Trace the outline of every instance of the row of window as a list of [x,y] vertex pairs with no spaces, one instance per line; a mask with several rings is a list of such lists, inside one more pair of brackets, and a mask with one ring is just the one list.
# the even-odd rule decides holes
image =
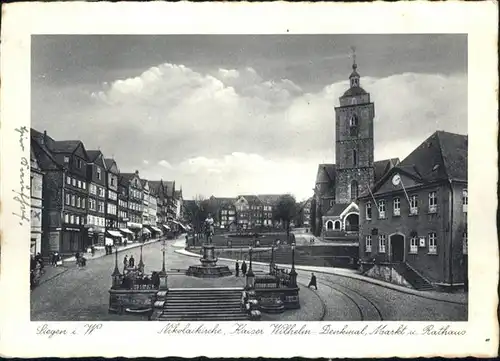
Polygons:
[[[427,237],[428,253],[431,254],[437,254],[437,236],[435,232],[430,232]],[[420,238],[417,236],[412,236],[410,239],[410,248],[409,253],[414,254],[418,253],[418,246],[425,247],[425,244],[421,244],[420,241],[421,239],[425,240],[425,238]],[[387,235],[381,233],[378,237],[378,253],[386,253],[387,245]],[[365,252],[370,253],[372,252],[372,236],[368,234],[365,238]]]
[[104,198],[105,196],[105,190],[103,187],[97,186],[94,184],[90,184],[89,188],[89,192],[94,195],[98,195],[100,197]]
[[116,215],[117,213],[117,208],[116,204],[108,203],[107,206],[107,213],[110,214]]
[[75,178],[71,178],[73,177],[66,176],[66,183],[67,185],[71,185],[74,187],[75,187],[86,190],[87,186],[86,182],[84,181],[78,180]]
[[140,191],[136,189],[131,188],[129,193],[131,197],[138,199],[142,199],[143,197],[143,193]]
[[128,202],[123,200],[119,200],[118,205],[119,203],[119,207],[124,208],[128,208]]
[[119,212],[119,216],[121,219],[125,219],[128,218],[128,215],[126,211],[124,211],[120,210]]
[[105,218],[101,217],[94,216],[92,215],[88,215],[87,218],[87,223],[93,225],[101,227],[104,227],[105,225]]
[[74,215],[66,213],[64,215],[64,223],[68,224],[83,225],[85,224],[85,217],[83,216]]
[[84,198],[74,195],[72,195],[68,193],[66,193],[65,198],[65,204],[69,206],[75,207],[77,208],[86,209],[86,198]]
[[[409,215],[418,215],[419,211],[419,199],[417,195],[412,195],[408,197],[409,205]],[[434,191],[428,193],[428,213],[436,213],[438,205],[437,193]],[[401,216],[401,198],[397,197],[393,199],[392,205],[393,203],[392,212],[393,216]],[[378,218],[382,219],[386,218],[386,201],[382,199],[378,201]],[[462,204],[463,212],[467,214],[468,197],[466,188],[462,195]],[[372,219],[372,207],[371,202],[367,202],[365,210],[366,214],[365,215],[367,220]]]
[[143,205],[138,203],[133,202],[129,202],[128,207],[130,209],[136,211],[140,211],[141,213],[143,209]]
[[[82,160],[80,158],[76,158],[76,165],[78,169],[81,169],[83,164]],[[69,164],[70,160],[70,157],[68,156],[64,156],[64,163],[65,163]]]
[[117,199],[117,193],[111,190],[108,190],[108,199],[111,200],[116,201]]
[[89,199],[88,201],[89,205],[89,210],[91,210],[96,211],[100,213],[104,213],[105,209],[104,205],[105,203],[101,201],[97,201],[97,203],[94,199],[90,198]]

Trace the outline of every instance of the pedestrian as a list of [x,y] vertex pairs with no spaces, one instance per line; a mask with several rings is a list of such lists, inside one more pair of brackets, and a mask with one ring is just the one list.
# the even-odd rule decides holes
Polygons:
[[245,261],[243,260],[241,267],[241,271],[243,276],[246,276],[247,269],[247,265]]
[[91,247],[91,252],[92,256],[95,256],[95,247],[93,244]]
[[316,277],[313,272],[312,274],[311,272],[311,279],[308,285],[308,289],[309,288],[312,286],[316,287],[315,288],[315,290],[317,290],[317,286]]
[[78,252],[76,252],[75,256],[76,264],[79,268],[80,264],[80,261],[79,263],[80,259],[80,253]]
[[126,254],[123,260],[124,270],[127,269],[128,265],[128,257]]
[[132,254],[129,260],[129,266],[130,268],[134,268],[135,262],[133,255]]
[[235,266],[235,276],[238,277],[239,277],[239,263],[237,259]]

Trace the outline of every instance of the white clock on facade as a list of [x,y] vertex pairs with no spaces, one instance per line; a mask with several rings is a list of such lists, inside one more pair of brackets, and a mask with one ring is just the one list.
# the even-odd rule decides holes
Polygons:
[[392,179],[392,184],[396,186],[400,184],[401,180],[400,176],[399,174],[395,174]]

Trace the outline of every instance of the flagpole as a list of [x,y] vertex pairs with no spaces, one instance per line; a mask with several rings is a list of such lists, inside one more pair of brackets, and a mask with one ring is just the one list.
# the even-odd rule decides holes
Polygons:
[[377,213],[380,214],[379,207],[377,202],[372,192],[371,191],[370,187],[368,185],[367,189],[368,187],[369,192],[372,197],[373,200],[375,204],[376,210],[377,208]]

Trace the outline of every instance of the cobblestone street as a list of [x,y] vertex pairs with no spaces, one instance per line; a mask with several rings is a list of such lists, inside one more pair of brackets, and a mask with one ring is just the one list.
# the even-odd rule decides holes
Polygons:
[[[428,321],[467,320],[467,308],[465,304],[439,301],[401,292],[347,277],[316,273],[318,280],[318,291],[306,288],[311,272],[299,270],[298,281],[300,288],[301,309],[290,311],[277,315],[263,315],[263,320],[317,320],[332,321],[381,320],[395,321],[412,320]],[[140,316],[108,314],[109,288],[111,284],[111,274],[114,268],[115,255],[90,260],[85,268],[77,268],[73,266],[43,283],[31,292],[31,318],[35,321],[67,321],[146,320]],[[182,247],[183,237],[176,241],[167,241],[166,263],[169,274],[169,287],[232,287],[244,285],[244,278],[232,276],[219,279],[211,280],[188,277],[177,271],[186,269],[190,265],[198,264],[198,258],[187,256],[174,252]],[[162,261],[161,242],[144,245],[143,252],[146,272],[160,271]],[[140,256],[140,247],[119,252],[117,261],[121,270],[124,255],[133,255],[138,263]],[[266,267],[262,265],[255,265],[254,270],[258,273],[266,271]],[[227,264],[233,269],[233,262],[219,260],[219,264]]]

